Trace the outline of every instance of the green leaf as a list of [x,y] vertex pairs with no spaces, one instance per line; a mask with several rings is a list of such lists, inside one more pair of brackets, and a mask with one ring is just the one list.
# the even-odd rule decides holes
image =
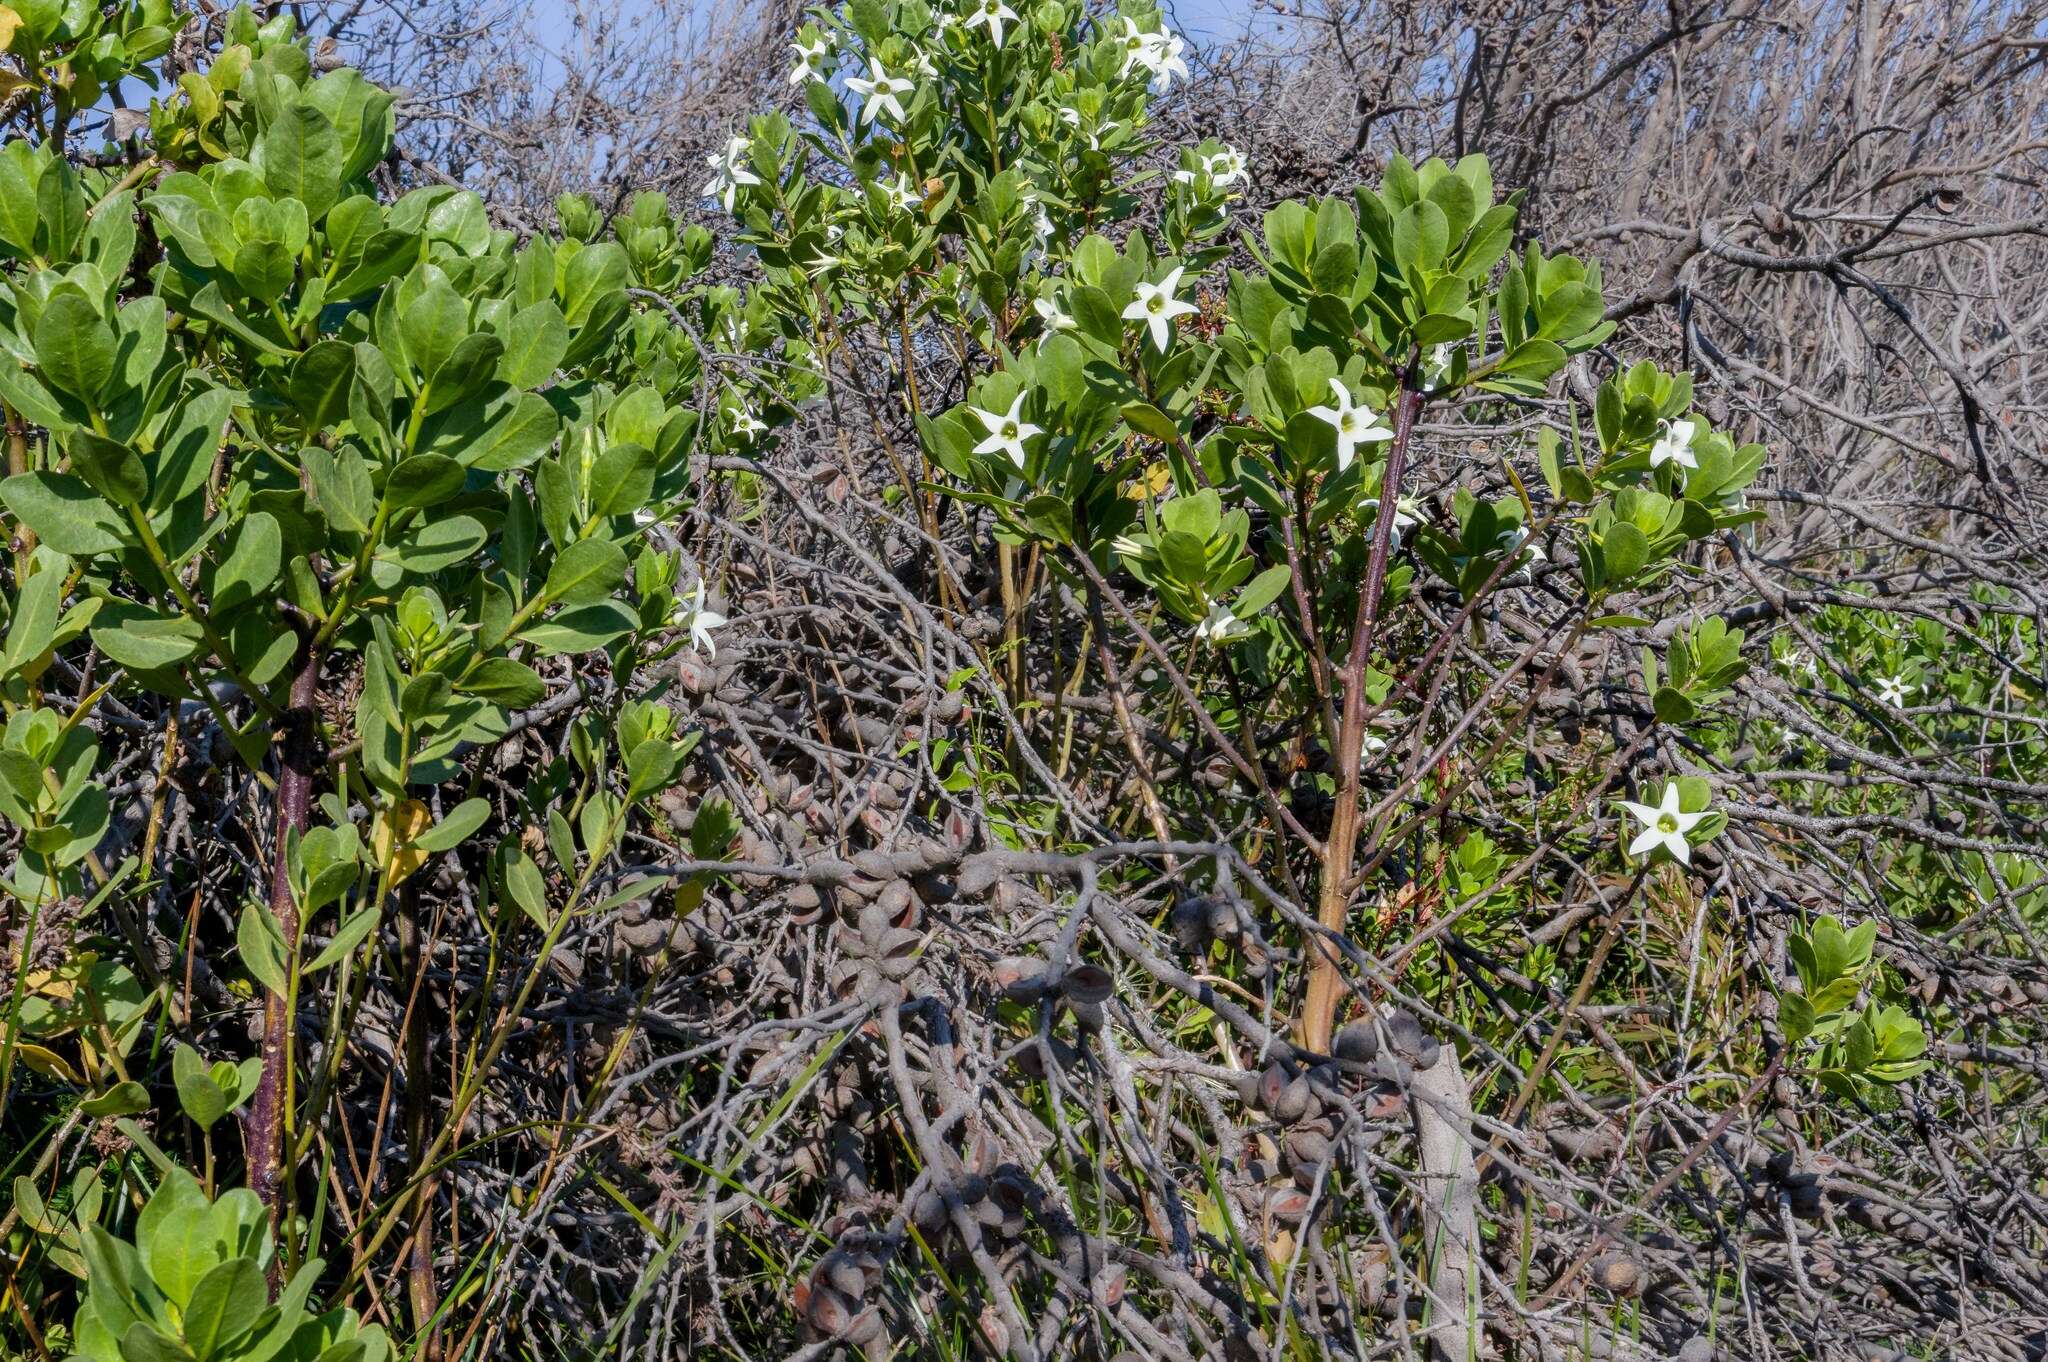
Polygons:
[[656,460],[652,450],[640,444],[624,443],[608,446],[595,462],[590,479],[591,510],[594,516],[608,516],[628,514],[644,507],[652,494],[656,470]]
[[[451,452],[466,465],[484,472],[502,472],[528,466],[549,450],[560,430],[561,418],[552,405],[538,394],[526,393],[506,408],[492,401],[472,411],[473,404],[447,413],[448,425],[437,428],[428,443],[439,452]],[[456,443],[454,450],[443,450],[444,443]],[[474,423],[477,418],[487,422],[479,430]]]
[[33,166],[27,141],[10,141],[5,149],[8,154],[0,155],[0,244],[12,255],[25,258],[34,253],[36,232],[39,222],[35,182],[29,173]]
[[424,852],[435,853],[452,850],[482,826],[491,813],[490,801],[482,798],[471,798],[450,811],[440,822],[423,834],[413,839],[413,845]]
[[301,459],[316,500],[332,525],[351,533],[366,534],[375,513],[375,498],[367,467],[355,449],[344,446],[338,455],[316,445],[309,445],[301,452]]
[[281,928],[276,919],[264,905],[251,898],[246,905],[238,923],[237,942],[245,968],[269,992],[281,995],[288,991],[287,954]]
[[381,918],[381,911],[372,905],[357,910],[341,923],[329,943],[301,968],[303,973],[313,973],[330,967],[343,959],[374,931]]
[[1166,530],[1158,538],[1157,545],[1162,560],[1169,573],[1178,581],[1190,587],[1199,586],[1206,582],[1208,574],[1206,550],[1203,541],[1191,534],[1176,530]]
[[1631,523],[1621,522],[1610,527],[1601,542],[1606,581],[1609,586],[1624,584],[1641,570],[1648,558],[1650,550],[1649,542],[1643,532]]
[[458,405],[493,381],[503,349],[503,343],[497,336],[478,332],[464,336],[434,374],[432,384],[424,399],[429,412],[437,412]]
[[415,233],[389,229],[376,232],[348,271],[337,279],[326,291],[329,303],[345,301],[364,295],[405,273],[421,258],[425,240]]
[[150,1101],[148,1091],[141,1083],[130,1080],[118,1083],[97,1096],[80,1102],[79,1107],[84,1114],[97,1118],[130,1115],[149,1109]]
[[1122,417],[1135,431],[1170,445],[1176,444],[1180,437],[1179,428],[1173,420],[1153,405],[1143,402],[1132,402],[1124,405],[1121,410]]
[[96,407],[111,379],[116,365],[116,343],[113,330],[84,295],[68,288],[56,292],[46,303],[34,329],[34,344],[39,372],[51,385]]
[[103,608],[90,634],[96,647],[120,665],[136,670],[151,671],[177,666],[197,656],[204,639],[198,623],[182,616],[159,616],[141,607],[110,606]]
[[630,278],[630,264],[623,249],[614,243],[585,245],[577,251],[564,272],[562,290],[564,316],[571,326],[579,326],[590,320],[602,301],[621,292]]
[[19,367],[12,355],[0,355],[0,396],[20,415],[29,422],[60,434],[71,429],[74,423],[35,375]]
[[544,881],[531,858],[522,852],[505,867],[504,878],[507,894],[526,916],[544,930],[549,925]]
[[424,379],[431,380],[469,334],[468,310],[461,296],[437,278],[413,299],[402,315],[400,329],[407,356]]
[[587,652],[599,648],[632,631],[639,623],[633,612],[619,601],[598,602],[563,612],[544,623],[530,627],[519,635],[520,639],[530,643],[544,656]]
[[401,462],[391,472],[385,486],[384,499],[393,507],[424,507],[436,505],[460,493],[466,480],[466,471],[458,461],[445,455],[417,454]]
[[629,782],[628,799],[637,799],[656,790],[666,788],[682,757],[674,745],[664,740],[648,739],[638,744],[628,756],[627,765]]
[[266,306],[276,303],[289,289],[295,278],[294,258],[283,243],[269,240],[245,242],[236,253],[231,271],[235,280],[257,302]]
[[73,430],[64,440],[71,459],[71,469],[118,506],[138,505],[146,501],[149,489],[146,469],[137,453],[127,446],[81,427]]
[[210,282],[187,303],[190,313],[214,323],[266,355],[282,357],[292,353],[252,326],[238,314],[229,302],[217,282]]
[[225,612],[259,598],[277,581],[282,564],[283,541],[277,520],[267,512],[254,512],[245,518],[236,537],[233,549],[214,576],[212,603],[216,611]]
[[458,692],[490,700],[509,709],[524,709],[540,702],[547,694],[543,680],[533,668],[510,658],[493,658],[476,665],[456,688]]
[[316,223],[337,200],[342,167],[342,150],[333,126],[319,110],[305,103],[287,106],[266,128],[249,155],[267,185],[279,199],[296,199],[304,204],[308,218]]
[[1692,700],[1682,692],[1670,686],[1660,686],[1653,695],[1653,708],[1658,719],[1668,724],[1683,724],[1695,717],[1697,710]]
[[625,553],[613,542],[592,539],[572,544],[558,556],[547,578],[543,593],[553,602],[568,605],[578,605],[602,600],[614,593],[623,581],[627,566]]
[[19,672],[49,650],[54,639],[65,587],[66,569],[62,557],[41,564],[40,569],[22,587],[14,602],[14,612],[7,631],[4,648],[0,653],[0,669],[11,675]]
[[1534,339],[1523,342],[1507,354],[1492,373],[1497,376],[1512,376],[1532,378],[1547,378],[1562,369],[1568,358],[1566,351],[1550,340]]
[[1232,605],[1232,612],[1238,619],[1248,619],[1272,605],[1286,589],[1292,572],[1287,564],[1276,564],[1259,573],[1239,593]]
[[525,389],[541,386],[552,378],[568,349],[569,329],[560,307],[551,299],[545,299],[517,312],[508,324],[504,351],[499,360],[498,377],[515,388]]
[[194,393],[179,406],[167,432],[157,444],[149,508],[153,514],[175,506],[203,488],[216,463],[230,413],[238,394],[226,388],[212,387]]
[[224,1353],[227,1347],[251,1329],[269,1301],[263,1272],[254,1257],[235,1257],[217,1265],[200,1279],[184,1313],[182,1325],[186,1345],[201,1362]]
[[37,206],[43,232],[43,254],[61,262],[72,256],[86,228],[88,205],[78,172],[64,156],[55,156],[39,177],[37,184]]
[[228,1109],[228,1098],[208,1072],[197,1051],[190,1046],[180,1045],[173,1050],[173,1076],[181,1107],[186,1115],[203,1130],[208,1130],[225,1115]]
[[429,521],[398,542],[388,545],[382,555],[410,572],[426,574],[439,571],[470,558],[487,542],[488,534],[483,525],[471,516],[459,515]]
[[16,475],[0,483],[0,501],[43,542],[59,552],[78,558],[116,551],[126,544],[131,528],[125,518],[83,480],[73,475],[38,471]]
[[293,365],[287,395],[301,422],[301,428],[309,438],[347,417],[349,389],[357,370],[353,345],[337,340],[324,340],[309,348]]

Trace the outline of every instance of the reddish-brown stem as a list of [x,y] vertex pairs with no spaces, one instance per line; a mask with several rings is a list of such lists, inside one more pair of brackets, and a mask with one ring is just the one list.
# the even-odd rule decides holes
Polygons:
[[[282,932],[287,960],[293,956],[299,930],[298,912],[291,892],[288,856],[290,837],[306,829],[314,776],[320,761],[314,706],[320,670],[319,654],[308,647],[294,678],[278,736],[280,765],[269,907]],[[263,1069],[244,1129],[249,1185],[276,1219],[283,1175],[281,1160],[290,1050],[290,1001],[282,991],[265,993],[262,1050]]]
[[[1385,582],[1408,447],[1423,398],[1404,380],[1393,409],[1393,436],[1380,488],[1378,513],[1347,660],[1337,675],[1345,691],[1335,759],[1341,782],[1324,851],[1317,920],[1325,932],[1341,934],[1346,926],[1349,897],[1348,887],[1359,829],[1361,758],[1365,729],[1365,682]],[[1327,940],[1312,942],[1310,975],[1302,1016],[1302,1043],[1313,1052],[1328,1053],[1342,981],[1337,950]]]

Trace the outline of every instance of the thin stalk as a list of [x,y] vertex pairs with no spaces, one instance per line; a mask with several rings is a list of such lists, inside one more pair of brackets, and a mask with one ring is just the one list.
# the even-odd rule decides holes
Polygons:
[[[320,765],[315,710],[321,655],[308,645],[292,684],[287,708],[280,725],[280,765],[269,907],[282,931],[286,960],[294,960],[300,924],[290,882],[287,844],[307,827],[313,778]],[[265,992],[262,1049],[263,1070],[245,1125],[249,1185],[276,1219],[279,1215],[283,1171],[281,1156],[287,1112],[290,1103],[291,1011],[287,992]]]
[[[1359,833],[1362,746],[1365,733],[1365,683],[1391,551],[1392,534],[1412,432],[1423,402],[1405,375],[1394,406],[1393,436],[1381,485],[1372,543],[1347,660],[1337,675],[1345,690],[1336,756],[1341,784],[1324,850],[1317,920],[1324,931],[1341,934],[1347,924],[1350,876]],[[1335,948],[1320,938],[1312,943],[1310,976],[1302,1016],[1302,1043],[1313,1052],[1328,1053],[1336,1010],[1344,985]]]

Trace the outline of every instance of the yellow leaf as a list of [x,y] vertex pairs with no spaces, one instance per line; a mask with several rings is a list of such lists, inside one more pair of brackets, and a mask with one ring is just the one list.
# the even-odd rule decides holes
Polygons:
[[421,801],[405,799],[381,811],[373,826],[371,842],[373,852],[380,865],[388,868],[391,882],[394,886],[418,870],[426,861],[427,855],[410,844],[432,825],[431,814]]
[[71,1064],[55,1052],[38,1045],[22,1042],[15,1047],[21,1062],[37,1073],[77,1085],[84,1085],[84,1079]]
[[[0,51],[7,50],[14,36],[22,24],[22,19],[16,11],[6,5],[0,5]],[[0,93],[5,93],[5,89],[0,89]]]
[[1137,478],[1126,481],[1121,489],[1131,496],[1157,495],[1166,490],[1171,481],[1171,468],[1164,460],[1154,460]]
[[49,971],[36,971],[27,975],[24,981],[27,994],[65,1001],[70,1000],[75,994],[76,985],[73,979],[59,976]]

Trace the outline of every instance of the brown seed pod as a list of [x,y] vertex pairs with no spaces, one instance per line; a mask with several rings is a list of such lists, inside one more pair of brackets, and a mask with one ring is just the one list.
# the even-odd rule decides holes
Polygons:
[[1305,1118],[1318,1106],[1306,1074],[1293,1078],[1280,1092],[1270,1108],[1274,1117],[1284,1124],[1292,1124]]
[[1370,1023],[1353,1023],[1340,1029],[1334,1039],[1333,1050],[1335,1058],[1343,1065],[1362,1066],[1373,1060],[1378,1048],[1377,1034]]
[[1277,1061],[1269,1065],[1259,1076],[1258,1104],[1270,1113],[1275,1111],[1283,1093],[1291,1079],[1291,1073]]
[[1183,951],[1191,955],[1199,955],[1207,950],[1212,940],[1206,900],[1196,898],[1184,900],[1175,906],[1170,916],[1169,925],[1177,943]]
[[1032,957],[1004,957],[992,967],[991,976],[994,983],[1010,1000],[1027,1006],[1037,1002],[1045,990],[1045,961]]
[[1435,1063],[1439,1045],[1425,1033],[1418,1019],[1404,1009],[1396,1009],[1386,1014],[1381,1023],[1393,1051],[1419,1068],[1427,1068]]
[[1219,940],[1229,942],[1238,940],[1242,934],[1242,926],[1236,906],[1227,899],[1213,898],[1208,900],[1208,921],[1211,934]]
[[1307,1218],[1311,1205],[1311,1199],[1307,1192],[1299,1188],[1291,1186],[1269,1190],[1265,1200],[1265,1213],[1275,1222],[1288,1225],[1299,1225]]
[[1114,984],[1113,975],[1098,965],[1082,964],[1067,971],[1061,982],[1062,991],[1070,1003],[1099,1005],[1106,1002],[1112,994]]
[[1616,1295],[1630,1297],[1640,1294],[1648,1276],[1642,1265],[1625,1253],[1609,1252],[1594,1258],[1588,1266],[1588,1276],[1595,1286]]
[[820,1260],[815,1274],[848,1298],[856,1300],[864,1296],[867,1285],[865,1275],[853,1255],[842,1250],[834,1250]]
[[803,1309],[807,1324],[819,1333],[831,1338],[843,1337],[852,1321],[854,1312],[851,1302],[831,1286],[814,1280]]

